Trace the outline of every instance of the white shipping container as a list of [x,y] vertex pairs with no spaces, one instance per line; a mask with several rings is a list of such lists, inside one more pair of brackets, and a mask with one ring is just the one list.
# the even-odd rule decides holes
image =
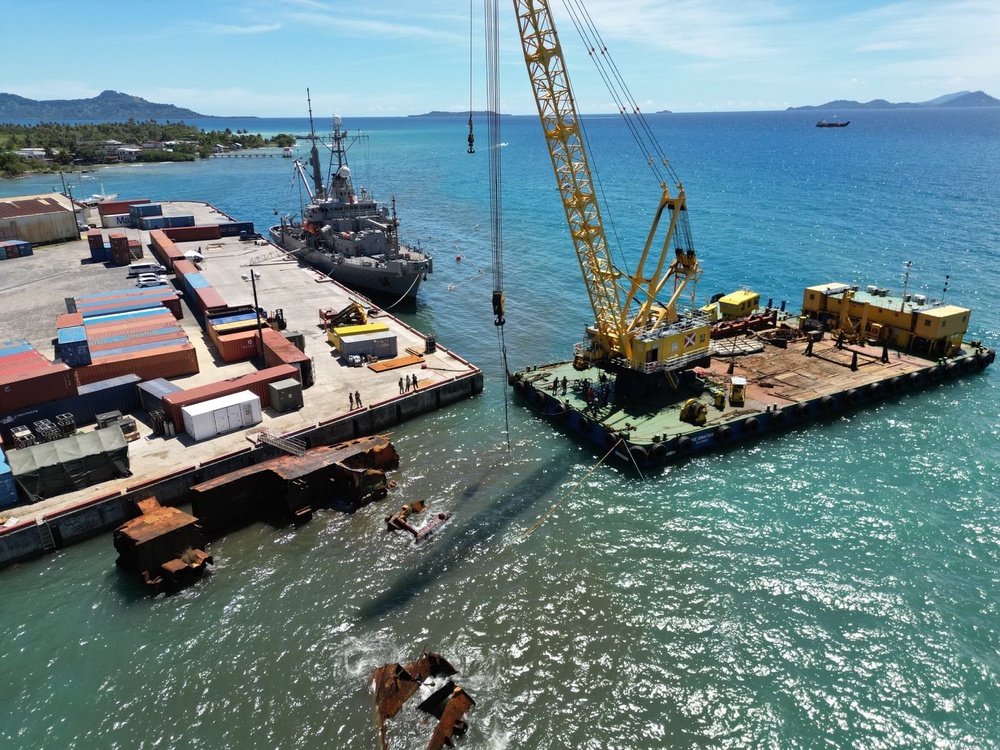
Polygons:
[[228,432],[257,424],[262,421],[261,399],[250,391],[240,392],[181,408],[185,430],[196,442]]
[[131,227],[131,216],[127,214],[120,214],[106,215],[102,216],[102,226],[105,228]]
[[357,335],[342,339],[341,353],[345,358],[352,355],[365,356],[376,356],[382,359],[397,357],[397,336],[391,332],[377,332],[375,333]]

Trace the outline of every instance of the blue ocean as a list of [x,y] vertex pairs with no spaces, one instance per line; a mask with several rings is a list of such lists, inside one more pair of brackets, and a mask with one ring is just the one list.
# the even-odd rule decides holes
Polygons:
[[[641,476],[569,437],[510,398],[490,302],[493,287],[486,123],[477,123],[477,154],[467,154],[465,117],[368,119],[343,114],[343,127],[366,134],[348,152],[355,182],[397,206],[404,238],[435,254],[435,270],[404,319],[485,370],[483,396],[404,424],[392,436],[402,459],[390,498],[354,513],[322,512],[302,527],[259,524],[211,542],[216,565],[209,577],[178,595],[150,598],[117,571],[110,535],[0,571],[0,747],[13,750],[44,748],[377,748],[370,672],[382,663],[413,660],[425,647],[447,656],[476,704],[459,747],[620,750],[671,748],[1000,748],[1000,402],[996,367],[929,391],[890,398],[876,407]],[[797,312],[806,285],[837,281],[902,289],[909,262],[908,291],[972,308],[970,337],[1000,346],[1000,109],[840,111],[849,128],[815,129],[816,112],[651,115],[648,119],[686,190],[695,245],[704,269],[697,298],[749,287]],[[592,315],[536,117],[502,117],[504,343],[511,368],[569,359]],[[177,164],[119,165],[69,177],[75,196],[111,191],[125,198],[204,200],[262,232],[300,204],[291,162],[274,153]],[[615,258],[634,267],[660,192],[619,117],[583,118],[605,223]],[[384,516],[417,499],[455,517],[422,545],[385,532]],[[389,724],[391,748],[424,748],[434,721],[408,707]],[[306,134],[305,118],[196,121],[205,128]],[[58,177],[0,181],[6,196],[62,190]]]

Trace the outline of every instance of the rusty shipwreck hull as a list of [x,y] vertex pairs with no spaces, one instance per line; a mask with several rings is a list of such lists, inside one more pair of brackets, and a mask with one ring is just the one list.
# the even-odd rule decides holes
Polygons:
[[215,534],[245,525],[275,513],[295,519],[306,519],[315,509],[331,507],[352,510],[386,495],[388,486],[384,471],[398,467],[399,455],[386,435],[377,435],[313,449],[300,456],[293,455],[278,457],[196,485],[191,488],[192,513],[198,517],[208,534]]

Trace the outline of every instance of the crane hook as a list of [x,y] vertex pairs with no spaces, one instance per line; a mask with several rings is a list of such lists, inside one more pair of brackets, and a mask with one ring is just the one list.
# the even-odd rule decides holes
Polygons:
[[473,131],[473,122],[471,114],[469,120],[469,124],[468,147],[467,151],[470,155],[475,153],[474,143],[475,137]]

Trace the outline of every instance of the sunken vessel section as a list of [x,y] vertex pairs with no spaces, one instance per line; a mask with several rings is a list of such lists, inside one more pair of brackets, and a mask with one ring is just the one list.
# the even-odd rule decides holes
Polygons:
[[[886,288],[829,283],[805,288],[801,314],[793,315],[768,303],[765,308],[741,309],[739,315],[724,316],[712,325],[709,356],[671,372],[652,372],[637,380],[621,360],[592,361],[580,360],[529,367],[508,376],[514,391],[536,414],[595,444],[601,452],[642,470],[657,468],[677,460],[754,441],[762,437],[896,399],[983,371],[995,361],[995,351],[976,340],[964,341],[972,310],[915,295],[891,295]],[[746,294],[726,296],[743,300]]]
[[300,217],[287,216],[269,230],[270,239],[277,245],[341,284],[368,294],[414,300],[421,284],[433,270],[433,257],[417,248],[403,244],[399,240],[399,221],[393,199],[391,208],[379,203],[366,188],[356,193],[347,159],[349,136],[340,126],[341,118],[335,115],[330,149],[331,154],[328,178],[323,180],[319,149],[320,140],[312,126],[309,137],[312,142],[308,168],[299,159],[294,162],[295,173],[309,197],[308,204],[302,207]]

